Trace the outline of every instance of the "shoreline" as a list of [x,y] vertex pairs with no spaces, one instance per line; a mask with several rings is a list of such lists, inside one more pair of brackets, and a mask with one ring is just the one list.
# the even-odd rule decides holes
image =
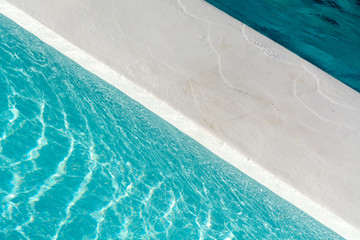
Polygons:
[[[238,132],[229,135],[233,121],[221,117],[243,118],[257,113],[250,108],[264,112],[265,117],[252,119],[258,123],[266,120],[279,124],[285,118],[276,118],[276,114],[284,115],[295,104],[291,101],[299,102],[304,110],[287,114],[298,113],[303,123],[313,124],[310,117],[301,117],[305,114],[315,115],[319,122],[334,125],[339,125],[339,129],[332,134],[347,135],[342,130],[354,131],[353,139],[360,139],[357,121],[360,117],[360,113],[356,108],[360,103],[360,97],[350,89],[313,66],[242,24],[234,21],[220,12],[214,18],[221,22],[220,26],[191,13],[186,13],[197,21],[201,21],[200,28],[206,36],[199,34],[198,39],[206,38],[210,40],[204,44],[193,44],[203,52],[212,51],[208,60],[199,67],[209,66],[210,71],[205,73],[185,63],[174,70],[174,63],[185,61],[187,56],[180,56],[180,60],[166,61],[166,54],[144,47],[156,64],[139,64],[141,66],[127,65],[127,75],[121,75],[119,70],[90,56],[86,50],[82,50],[15,7],[5,1],[0,0],[0,12],[43,41],[88,70],[114,86],[197,141],[211,151],[260,183],[347,239],[355,239],[360,237],[360,230],[331,212],[338,209],[321,202],[324,208],[300,192],[309,185],[299,186],[295,190],[293,180],[285,179],[281,172],[277,175],[267,165],[255,160],[259,155],[252,156],[251,149],[236,138]],[[243,86],[236,85],[231,77],[232,71],[226,67],[242,60],[226,52],[228,48],[232,51],[249,47],[250,63],[260,61],[264,69],[259,72],[246,72],[252,66],[240,66],[250,79],[259,76],[265,77],[270,67],[278,71],[287,67],[295,79],[284,87],[274,82],[257,84],[250,82]],[[181,92],[170,91],[168,95],[156,95],[156,87],[169,89],[177,85],[158,86],[147,88],[145,82],[130,81],[136,78],[136,71],[140,69],[143,74],[154,75],[165,67],[169,73],[163,77],[173,76],[171,80],[181,82],[185,76],[190,83],[190,87],[183,87],[182,91],[184,95],[191,91],[191,96],[181,96]],[[220,103],[212,112],[208,107],[214,106],[214,102],[202,106],[197,96],[209,96],[205,89],[211,93],[218,91],[219,86],[225,89],[218,95],[214,95]],[[182,104],[187,103],[188,99],[195,99],[195,110],[191,108],[187,112],[177,105],[177,102],[166,101],[169,96],[185,97]],[[241,32],[246,38],[240,47],[228,47],[234,43],[231,39],[238,39],[239,35],[237,31]],[[230,107],[219,100],[231,93],[230,100],[244,100]],[[264,145],[265,139],[255,139],[253,145],[266,154],[267,145]],[[307,168],[311,172],[305,162],[298,167],[284,169],[294,173],[303,173]],[[249,108],[232,116],[227,113],[237,107],[246,108],[245,103],[250,104]],[[323,195],[341,193],[341,186],[332,189],[324,189]],[[285,144],[294,136],[283,134],[280,144]],[[278,106],[275,114],[266,108],[270,104]],[[215,120],[231,122],[230,124],[218,125]],[[336,115],[331,112],[329,106],[336,105]],[[254,95],[265,97],[262,101],[255,101]],[[289,89],[293,90],[294,96],[285,95]],[[221,37],[225,39],[228,33],[232,37],[221,43]],[[204,79],[209,78],[205,83],[199,82],[201,74]],[[251,127],[249,122],[245,122],[254,132],[261,131]],[[315,186],[313,191],[305,193],[312,198],[312,192],[317,190]],[[321,168],[321,163],[315,164],[310,167]],[[207,6],[208,12],[218,11]],[[299,127],[299,123],[295,122],[290,126]],[[285,159],[287,155],[281,156],[281,150],[278,158]],[[184,5],[180,6],[184,12],[188,11]],[[144,48],[142,44],[135,44],[135,47]],[[217,50],[222,45],[226,46],[221,51]],[[286,79],[290,76],[278,73]],[[302,175],[297,175],[294,179],[301,179]],[[245,132],[239,132],[245,135],[243,141],[247,140]],[[282,101],[291,102],[284,106]],[[196,61],[203,57],[202,52]],[[300,134],[306,142],[307,137]],[[353,182],[360,178],[354,176]],[[311,83],[305,82],[311,77]],[[208,122],[207,116],[213,117]],[[289,149],[288,155],[294,153]],[[285,164],[279,160],[278,165]],[[345,112],[344,117],[338,115]],[[324,132],[331,129],[323,128]],[[272,97],[272,101],[265,101]],[[296,158],[290,165],[300,158]],[[310,181],[309,186],[315,182]],[[277,156],[267,155],[273,158]],[[355,205],[357,199],[353,199]],[[355,212],[359,212],[359,206]],[[227,60],[226,54],[230,55]],[[219,114],[216,110],[221,110]]]

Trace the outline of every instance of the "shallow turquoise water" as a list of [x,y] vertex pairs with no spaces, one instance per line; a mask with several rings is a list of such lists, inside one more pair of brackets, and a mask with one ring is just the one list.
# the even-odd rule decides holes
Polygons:
[[246,0],[206,0],[206,1],[272,39],[320,68],[360,93],[360,0]]
[[339,239],[339,236],[222,160],[157,116],[136,102],[43,43],[5,17],[0,14],[0,234],[0,239],[181,239]]

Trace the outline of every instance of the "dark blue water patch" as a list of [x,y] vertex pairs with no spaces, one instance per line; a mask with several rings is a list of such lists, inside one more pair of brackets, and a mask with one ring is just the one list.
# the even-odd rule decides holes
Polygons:
[[0,239],[301,239],[343,239],[338,235],[221,159],[162,119],[112,86],[85,70],[8,19],[0,14],[0,83],[1,89],[0,110]]
[[206,0],[206,1],[256,30],[312,63],[339,80],[359,92],[360,92],[360,0],[345,0],[341,1],[331,0],[243,0]]

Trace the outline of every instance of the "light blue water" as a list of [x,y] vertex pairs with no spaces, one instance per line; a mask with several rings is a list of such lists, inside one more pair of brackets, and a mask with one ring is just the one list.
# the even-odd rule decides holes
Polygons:
[[325,71],[336,78],[359,92],[360,92],[360,0],[205,0],[208,2],[277,42]]
[[341,239],[338,235],[225,162],[157,116],[110,85],[88,72],[0,14],[0,239],[183,239]]

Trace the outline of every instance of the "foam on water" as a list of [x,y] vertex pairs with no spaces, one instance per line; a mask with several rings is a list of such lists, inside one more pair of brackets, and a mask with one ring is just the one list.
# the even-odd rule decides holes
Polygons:
[[227,239],[242,238],[255,239],[262,238],[337,239],[341,237],[221,159],[130,98],[43,43],[0,14],[0,83],[5,94],[0,97],[1,115],[0,129],[4,133],[1,141],[0,172],[0,239],[79,239],[83,238],[104,239],[144,238],[201,239]]
[[[267,0],[252,1],[240,0],[206,0],[206,1],[280,44],[323,70],[347,85],[360,92],[360,51],[357,49],[360,41],[360,32],[358,27],[360,20],[360,4],[354,0],[337,1],[319,0],[286,1],[282,0],[271,1]],[[250,37],[251,41],[260,46],[266,48],[268,53],[272,56],[272,43],[262,38],[259,42],[256,38]],[[272,58],[278,58],[283,56],[279,55]],[[256,36],[262,36],[254,31]],[[245,36],[249,34],[244,33]]]

